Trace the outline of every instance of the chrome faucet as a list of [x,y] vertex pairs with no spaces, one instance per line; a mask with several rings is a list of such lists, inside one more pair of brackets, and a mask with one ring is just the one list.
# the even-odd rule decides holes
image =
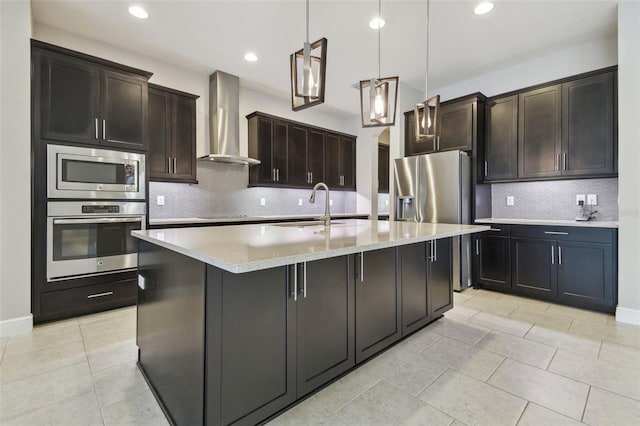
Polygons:
[[330,215],[330,194],[328,186],[322,182],[318,182],[313,188],[311,196],[309,200],[310,203],[315,203],[316,192],[318,188],[322,187],[326,192],[326,196],[325,211],[324,215],[317,219],[324,222],[324,226],[329,227],[331,222]]

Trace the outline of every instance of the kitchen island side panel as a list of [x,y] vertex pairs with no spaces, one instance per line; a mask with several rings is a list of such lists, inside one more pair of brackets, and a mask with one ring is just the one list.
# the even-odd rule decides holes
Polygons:
[[153,391],[173,423],[180,425],[204,425],[205,331],[205,264],[192,258],[144,241],[139,241],[138,269],[139,273],[137,323],[137,344],[139,348],[139,365]]

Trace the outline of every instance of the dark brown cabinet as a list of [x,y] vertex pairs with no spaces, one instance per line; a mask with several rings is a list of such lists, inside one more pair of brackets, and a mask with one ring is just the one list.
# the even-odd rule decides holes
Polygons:
[[451,238],[446,238],[442,239],[434,240],[427,244],[427,251],[429,258],[427,283],[429,290],[429,311],[432,318],[437,318],[453,307],[452,255],[452,245]]
[[431,153],[436,152],[436,139],[432,138],[430,139],[422,138],[416,141],[415,116],[414,110],[411,110],[404,113],[405,119],[405,138],[404,142],[405,146],[405,156]]
[[359,363],[385,348],[401,337],[401,308],[398,283],[396,276],[396,247],[359,253],[355,258],[355,301],[356,323],[356,362]]
[[147,128],[148,80],[150,73],[113,63],[33,40],[32,57],[35,72],[34,99],[37,115],[33,118],[39,124],[37,137],[48,140],[113,147],[123,149],[146,150]]
[[195,104],[197,96],[150,84],[149,89],[149,150],[148,159],[150,180],[157,181],[192,183],[196,182],[196,137]]
[[485,288],[500,290],[509,290],[511,286],[510,263],[510,252],[509,225],[492,225],[490,230],[474,236],[474,245],[475,253],[474,268],[476,276],[476,282],[480,284]]
[[249,186],[271,186],[301,188],[308,188],[323,180],[333,190],[355,190],[355,137],[330,131],[289,120],[282,119],[259,112],[255,112],[247,116],[249,129],[249,156],[260,160],[262,164],[250,168]]
[[519,292],[523,294],[529,294],[541,296],[548,299],[557,293],[557,274],[555,260],[556,245],[554,240],[518,238],[511,238],[511,259],[513,259],[512,278],[512,286]]
[[383,144],[378,144],[378,193],[389,193],[389,183],[390,161],[390,152],[389,145]]
[[508,96],[508,97],[493,99],[486,104],[486,133],[484,154],[483,175],[485,181],[513,180],[517,178],[518,166],[517,144],[518,130],[518,95]]
[[562,84],[562,175],[569,176],[613,174],[616,170],[615,122],[614,73],[608,73],[585,78]]
[[356,139],[352,137],[326,132],[326,144],[324,164],[325,181],[330,188],[352,190],[356,190],[355,173],[356,151]]

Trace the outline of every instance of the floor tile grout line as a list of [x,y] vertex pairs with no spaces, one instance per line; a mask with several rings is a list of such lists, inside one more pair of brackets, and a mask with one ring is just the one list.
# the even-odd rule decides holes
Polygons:
[[487,379],[483,381],[484,383],[488,384],[490,383],[488,383],[491,378],[505,362],[507,359],[511,359],[507,357],[504,357],[503,359],[498,365],[491,373],[487,378]]
[[582,422],[586,413],[586,410],[588,403],[591,391],[592,386],[590,385],[588,390],[586,398],[584,404],[581,417],[580,416],[580,421]]
[[[419,395],[422,393],[429,387],[434,383],[448,371],[452,369],[448,367],[445,367],[445,370],[432,380],[422,389],[414,396],[420,400]],[[451,370],[454,371],[456,370]]]
[[560,348],[558,348],[556,347],[554,352],[552,356],[546,366],[544,370],[547,371],[549,371],[549,368],[551,364],[555,358],[557,353]]
[[[338,408],[333,414],[335,414],[343,408],[347,405],[352,402],[360,396],[379,383],[384,380],[376,375],[371,375],[379,380],[376,381],[376,382],[369,386],[361,392],[356,395],[356,396],[345,403]],[[347,375],[348,376],[343,376],[345,377],[349,376]]]
[[[30,410],[9,418],[3,419],[0,423],[1,424],[8,421],[14,420],[18,418],[26,415],[34,411],[47,409],[52,407],[83,396],[91,394],[93,392],[91,391],[77,395],[61,400],[50,403],[44,406],[39,407],[34,409],[30,409]],[[95,391],[93,393],[95,396]],[[97,401],[97,396],[96,399]]]
[[524,409],[523,409],[518,418],[515,424],[517,426],[520,422],[522,418],[528,407],[532,402],[528,400],[525,400],[526,402]]
[[93,389],[100,412],[101,419],[103,426],[105,426],[104,412],[103,411],[102,404],[98,395],[94,377],[94,373],[89,360],[89,355],[84,338],[84,335],[82,331],[82,327],[79,327],[83,346],[85,351],[86,360],[88,365],[89,370]]

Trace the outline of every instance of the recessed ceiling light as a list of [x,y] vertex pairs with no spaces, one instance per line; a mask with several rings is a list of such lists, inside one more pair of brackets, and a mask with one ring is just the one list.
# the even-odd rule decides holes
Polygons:
[[369,23],[369,27],[376,30],[385,26],[385,22],[386,23],[384,19],[380,17],[374,17]]
[[482,15],[487,13],[491,11],[494,7],[494,3],[490,1],[485,1],[480,3],[475,7],[474,12],[477,15]]
[[147,19],[149,15],[148,14],[145,9],[140,6],[136,5],[129,7],[128,12],[132,15],[140,19]]
[[245,54],[244,57],[245,60],[250,62],[254,62],[258,60],[258,58],[256,54],[252,52],[249,52]]

